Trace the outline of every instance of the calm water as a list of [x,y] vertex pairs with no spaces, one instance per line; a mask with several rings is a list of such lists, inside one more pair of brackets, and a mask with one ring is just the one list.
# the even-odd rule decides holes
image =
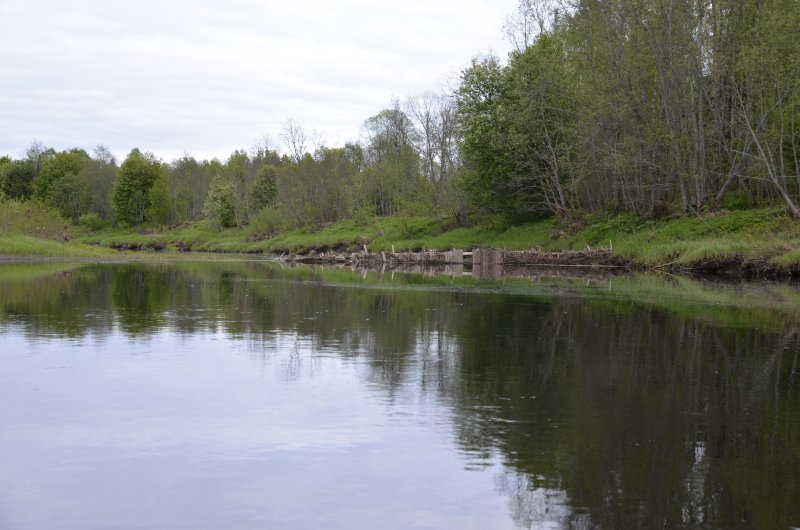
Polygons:
[[709,286],[685,280],[635,279],[482,282],[462,279],[281,268],[268,263],[224,263],[139,265],[0,265],[0,526],[3,530],[176,529],[279,529],[730,528],[787,529],[800,526],[800,293],[790,286]]

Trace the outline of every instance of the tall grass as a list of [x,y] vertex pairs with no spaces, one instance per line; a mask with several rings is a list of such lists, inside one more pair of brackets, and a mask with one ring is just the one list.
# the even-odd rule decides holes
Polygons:
[[71,235],[72,230],[69,222],[61,217],[57,210],[33,201],[0,200],[0,235],[25,235],[39,238],[67,240]]
[[[616,255],[646,266],[656,267],[671,264],[690,266],[713,260],[737,260],[757,265],[773,265],[787,269],[800,267],[800,224],[776,208],[724,212],[720,214],[666,219],[657,221],[641,219],[628,214],[595,219],[582,228],[568,227],[551,218],[518,223],[489,218],[474,226],[455,228],[446,220],[432,216],[404,216],[352,219],[329,224],[320,228],[302,228],[287,231],[275,212],[266,210],[244,229],[219,229],[204,221],[168,229],[145,229],[134,230],[107,227],[90,234],[76,234],[73,239],[79,243],[119,248],[159,248],[232,253],[265,253],[302,252],[314,249],[360,250],[365,246],[374,251],[492,247],[512,249],[573,250],[586,248],[611,247]],[[0,204],[0,235],[26,236],[59,242],[72,236],[71,227],[55,211],[34,203],[9,201]],[[17,239],[15,245],[26,248],[32,245]],[[61,252],[51,248],[47,255]]]
[[107,258],[115,253],[108,249],[89,246],[73,242],[67,242],[18,234],[2,234],[0,238],[0,256],[50,257],[85,258]]

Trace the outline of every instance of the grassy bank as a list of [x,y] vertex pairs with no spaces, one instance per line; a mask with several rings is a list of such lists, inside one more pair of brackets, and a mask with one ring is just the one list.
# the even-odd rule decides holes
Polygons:
[[[198,255],[199,254],[185,255],[174,253],[119,251],[108,246],[89,241],[86,232],[66,221],[54,210],[34,202],[0,201],[0,261],[11,259],[50,258],[64,258],[95,261],[138,260],[150,261],[163,259],[218,260],[224,258],[218,254]],[[143,242],[142,248],[146,248],[159,238],[159,234],[147,233],[139,233],[118,231],[124,238]],[[204,238],[210,238],[216,231],[202,232]]]
[[612,248],[615,255],[647,268],[712,268],[728,262],[760,270],[775,269],[787,272],[800,270],[800,224],[778,209],[745,210],[659,220],[648,220],[625,215],[588,219],[580,226],[566,226],[552,218],[520,223],[488,218],[470,227],[453,228],[448,221],[434,217],[406,217],[373,218],[360,222],[349,220],[321,227],[291,230],[264,239],[255,227],[221,230],[206,221],[165,229],[124,229],[108,227],[91,233],[70,226],[51,212],[33,205],[7,202],[0,209],[0,255],[30,256],[107,257],[117,255],[114,249],[133,251],[143,250],[270,254],[361,250],[365,245],[369,250],[468,249],[478,246],[512,249],[539,248],[546,251]]
[[785,270],[797,269],[800,264],[800,224],[778,209],[761,209],[661,220],[646,220],[626,215],[591,220],[582,228],[563,227],[555,218],[514,224],[490,219],[469,228],[450,228],[446,221],[430,217],[405,217],[377,218],[360,223],[351,220],[329,225],[320,229],[302,229],[285,232],[268,239],[256,240],[249,236],[247,229],[218,230],[204,222],[163,231],[132,231],[109,229],[76,238],[80,243],[107,247],[143,249],[161,247],[170,250],[184,249],[198,251],[258,253],[305,253],[312,249],[320,251],[362,249],[365,244],[369,250],[468,249],[476,246],[512,249],[540,248],[544,250],[578,250],[586,248],[611,247],[615,255],[646,267],[697,267],[728,262],[742,263],[755,268],[778,267]]
[[116,255],[111,249],[100,248],[69,241],[58,241],[17,234],[0,235],[0,256],[41,257],[97,258],[107,258]]

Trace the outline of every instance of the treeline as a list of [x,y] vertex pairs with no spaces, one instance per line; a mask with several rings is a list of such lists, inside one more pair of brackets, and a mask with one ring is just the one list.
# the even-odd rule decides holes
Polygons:
[[92,227],[111,222],[131,227],[146,224],[169,226],[208,218],[221,227],[244,226],[258,220],[264,238],[283,228],[327,223],[350,218],[436,212],[466,224],[473,212],[495,212],[521,217],[553,214],[575,220],[589,212],[629,212],[652,217],[730,207],[745,208],[782,204],[794,217],[800,217],[800,51],[797,41],[800,24],[800,1],[784,0],[522,0],[504,28],[515,48],[505,64],[493,56],[475,59],[461,74],[459,86],[449,94],[427,94],[392,104],[364,122],[365,140],[332,149],[292,120],[283,124],[280,147],[269,143],[233,152],[225,161],[183,157],[168,163],[135,149],[119,164],[105,147],[91,154],[79,149],[57,152],[34,143],[21,159],[0,158],[0,199],[37,200],[59,209],[65,217]]
[[79,148],[59,152],[35,142],[20,159],[0,158],[0,199],[35,200],[58,209],[64,217],[92,228],[113,222],[122,226],[156,225],[165,227],[208,218],[221,227],[245,226],[257,217],[267,233],[290,227],[322,224],[348,218],[392,215],[399,212],[428,213],[435,207],[452,212],[455,204],[452,180],[459,170],[454,104],[452,99],[428,93],[401,103],[397,101],[365,122],[366,141],[337,148],[310,145],[318,140],[301,125],[289,120],[282,127],[283,153],[268,141],[248,149],[235,150],[226,160],[199,160],[187,155],[168,163],[136,148],[119,164],[106,147],[99,147],[91,154]]
[[559,214],[601,210],[632,211],[642,215],[662,215],[670,211],[692,212],[716,208],[725,202],[742,207],[782,204],[796,217],[800,216],[800,61],[800,1],[789,0],[521,0],[517,14],[509,19],[505,30],[516,48],[506,66],[493,57],[476,60],[465,70],[456,96],[463,134],[462,150],[470,171],[466,182],[472,199],[485,209],[520,213],[549,211]]

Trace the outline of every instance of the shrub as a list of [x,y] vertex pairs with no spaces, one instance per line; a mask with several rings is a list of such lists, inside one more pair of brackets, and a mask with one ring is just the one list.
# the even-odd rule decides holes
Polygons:
[[94,232],[102,228],[105,223],[97,213],[88,213],[80,216],[79,221],[79,226],[90,232]]
[[70,223],[62,218],[57,210],[35,201],[21,201],[12,199],[0,202],[0,234],[19,234],[51,239],[66,239],[70,231]]
[[260,210],[251,220],[245,231],[247,241],[255,241],[267,239],[279,233],[283,230],[285,225],[281,215],[275,208],[267,207]]
[[229,227],[234,226],[236,222],[235,197],[234,189],[232,184],[218,177],[211,181],[204,210],[207,217],[212,220],[220,227]]

